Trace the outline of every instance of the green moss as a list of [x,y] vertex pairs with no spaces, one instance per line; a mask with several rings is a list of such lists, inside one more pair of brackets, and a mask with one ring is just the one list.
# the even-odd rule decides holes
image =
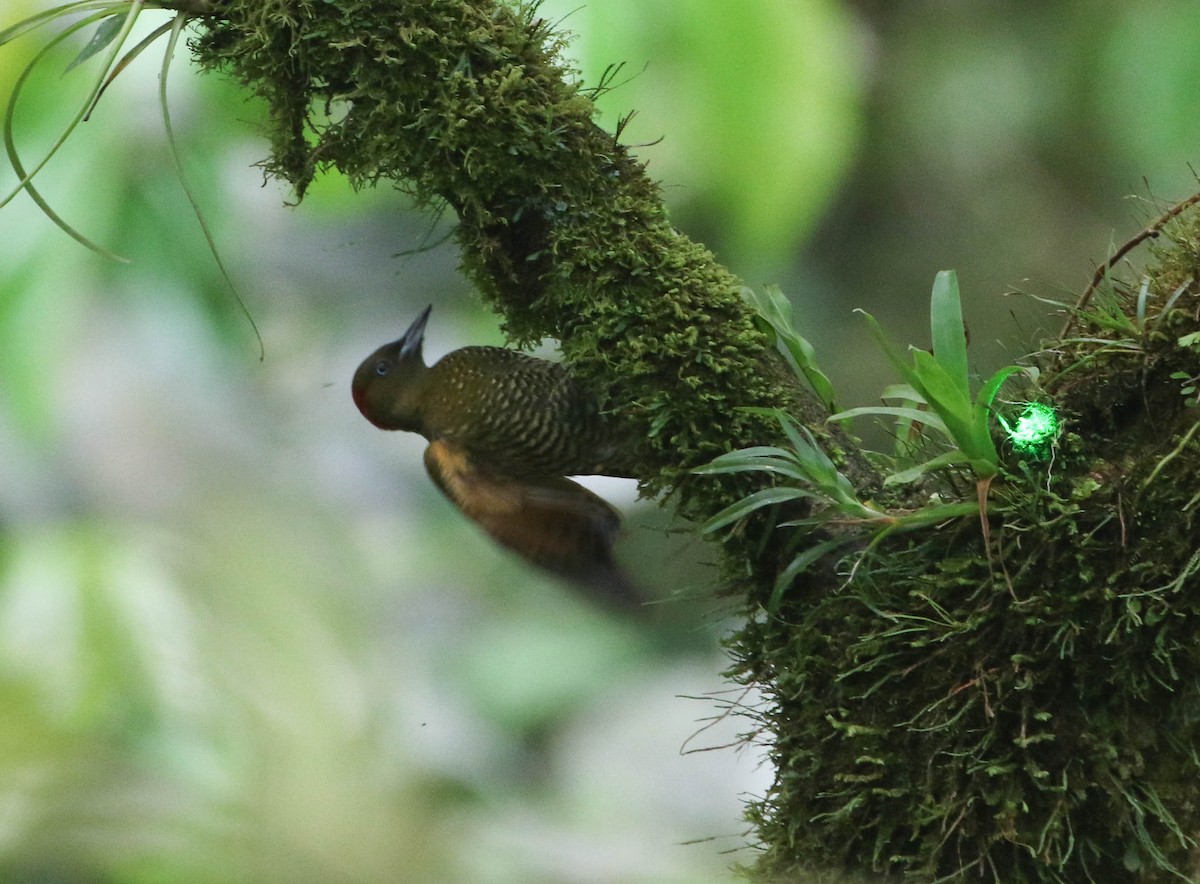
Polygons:
[[[339,167],[357,187],[385,182],[413,194],[420,204],[448,203],[458,214],[463,267],[489,303],[503,315],[508,335],[520,346],[554,336],[582,380],[594,389],[637,446],[636,459],[647,493],[680,488],[690,468],[725,450],[753,443],[777,432],[768,420],[736,410],[741,406],[789,406],[799,401],[816,416],[821,410],[775,362],[739,293],[740,283],[704,249],[670,227],[656,185],[626,148],[592,122],[593,104],[558,55],[564,43],[530,7],[458,0],[263,3],[259,0],[221,2],[219,19],[206,20],[193,48],[201,64],[232,73],[269,103],[272,121],[270,171],[292,182],[300,196],[319,168]],[[681,500],[687,513],[708,514],[728,502],[735,486],[687,483]]]
[[[1177,373],[1197,374],[1195,352],[1178,340],[1196,329],[1200,234],[1194,216],[1174,224],[1147,289],[1150,310],[1139,319],[1138,292],[1115,286],[1108,307],[1081,318],[1087,334],[1057,344],[1044,376],[1047,397],[1068,422],[1059,448],[1047,462],[1022,464],[1013,456],[993,488],[992,546],[984,551],[979,526],[970,520],[886,540],[860,561],[867,537],[840,563],[822,562],[786,593],[775,616],[760,613],[790,543],[788,527],[769,532],[767,514],[729,534],[725,544],[729,577],[745,591],[752,618],[732,640],[736,678],[759,685],[770,702],[761,714],[779,774],[768,796],[749,810],[765,851],[755,873],[763,880],[791,880],[844,867],[926,880],[1157,882],[1190,865],[1200,814],[1195,797],[1200,713],[1200,560],[1195,552],[1200,447]],[[823,430],[823,410],[765,347],[734,277],[705,250],[670,227],[655,183],[626,148],[593,124],[591,103],[557,53],[562,44],[535,12],[480,0],[223,0],[193,43],[200,62],[231,73],[268,101],[274,123],[268,167],[302,192],[318,169],[337,166],[358,186],[389,184],[457,212],[463,267],[519,345],[557,337],[567,361],[628,432],[647,491],[673,490],[687,515],[710,515],[756,487],[748,475],[696,478],[687,471],[722,451],[777,441],[776,423],[740,406],[784,407],[818,433],[862,490],[878,488],[879,476],[850,441]],[[946,499],[970,497],[969,482],[935,489]]]
[[1200,223],[1191,215],[1174,228],[1176,247],[1158,254],[1139,330],[1135,317],[1141,288],[1116,287],[1112,301],[1133,323],[1140,345],[1131,347],[1119,324],[1096,321],[1071,342],[1060,344],[1044,378],[1070,428],[1050,460],[1022,462],[1015,452],[992,490],[991,549],[985,554],[979,526],[966,523],[881,544],[861,562],[857,551],[836,569],[851,579],[792,588],[776,618],[752,621],[732,644],[740,663],[734,676],[764,686],[772,702],[762,716],[764,728],[775,734],[776,785],[750,812],[766,851],[755,873],[770,881],[808,867],[863,869],[919,880],[1030,882],[1143,882],[1191,879],[1200,822],[1200,606],[1199,432],[1170,372],[1196,359],[1177,339],[1197,327],[1195,282],[1172,303],[1180,269],[1194,266]]

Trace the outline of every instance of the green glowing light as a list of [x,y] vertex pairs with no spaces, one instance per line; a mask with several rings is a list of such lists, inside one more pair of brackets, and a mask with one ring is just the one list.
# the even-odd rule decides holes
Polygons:
[[1057,415],[1050,406],[1035,402],[1028,404],[1012,426],[1000,418],[1013,447],[1019,454],[1038,459],[1045,459],[1049,455],[1051,446],[1059,431],[1059,421]]

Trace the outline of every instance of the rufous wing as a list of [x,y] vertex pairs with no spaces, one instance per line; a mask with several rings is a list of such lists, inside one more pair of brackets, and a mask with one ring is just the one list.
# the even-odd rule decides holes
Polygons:
[[514,478],[497,475],[476,463],[462,448],[440,439],[431,442],[424,455],[425,466],[435,484],[464,514],[483,528],[495,541],[521,555],[524,559],[570,582],[605,604],[629,609],[642,605],[645,599],[615,564],[612,548],[620,526],[620,515],[611,505],[581,485],[564,477]]

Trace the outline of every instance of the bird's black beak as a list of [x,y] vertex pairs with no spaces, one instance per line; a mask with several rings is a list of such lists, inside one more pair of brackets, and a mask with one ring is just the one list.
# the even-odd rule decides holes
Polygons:
[[399,345],[399,357],[403,358],[420,353],[426,324],[433,306],[429,305],[420,313],[400,339],[395,343]]

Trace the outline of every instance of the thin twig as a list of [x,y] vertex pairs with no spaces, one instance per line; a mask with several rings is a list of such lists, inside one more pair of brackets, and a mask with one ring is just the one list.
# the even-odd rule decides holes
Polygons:
[[1166,224],[1186,209],[1200,201],[1200,191],[1169,209],[1153,222],[1121,246],[1104,262],[1098,266],[1089,284],[1080,297],[1069,314],[1059,336],[1066,337],[1073,325],[1079,312],[1086,306],[1097,289],[1114,265],[1145,240],[1157,237]]

